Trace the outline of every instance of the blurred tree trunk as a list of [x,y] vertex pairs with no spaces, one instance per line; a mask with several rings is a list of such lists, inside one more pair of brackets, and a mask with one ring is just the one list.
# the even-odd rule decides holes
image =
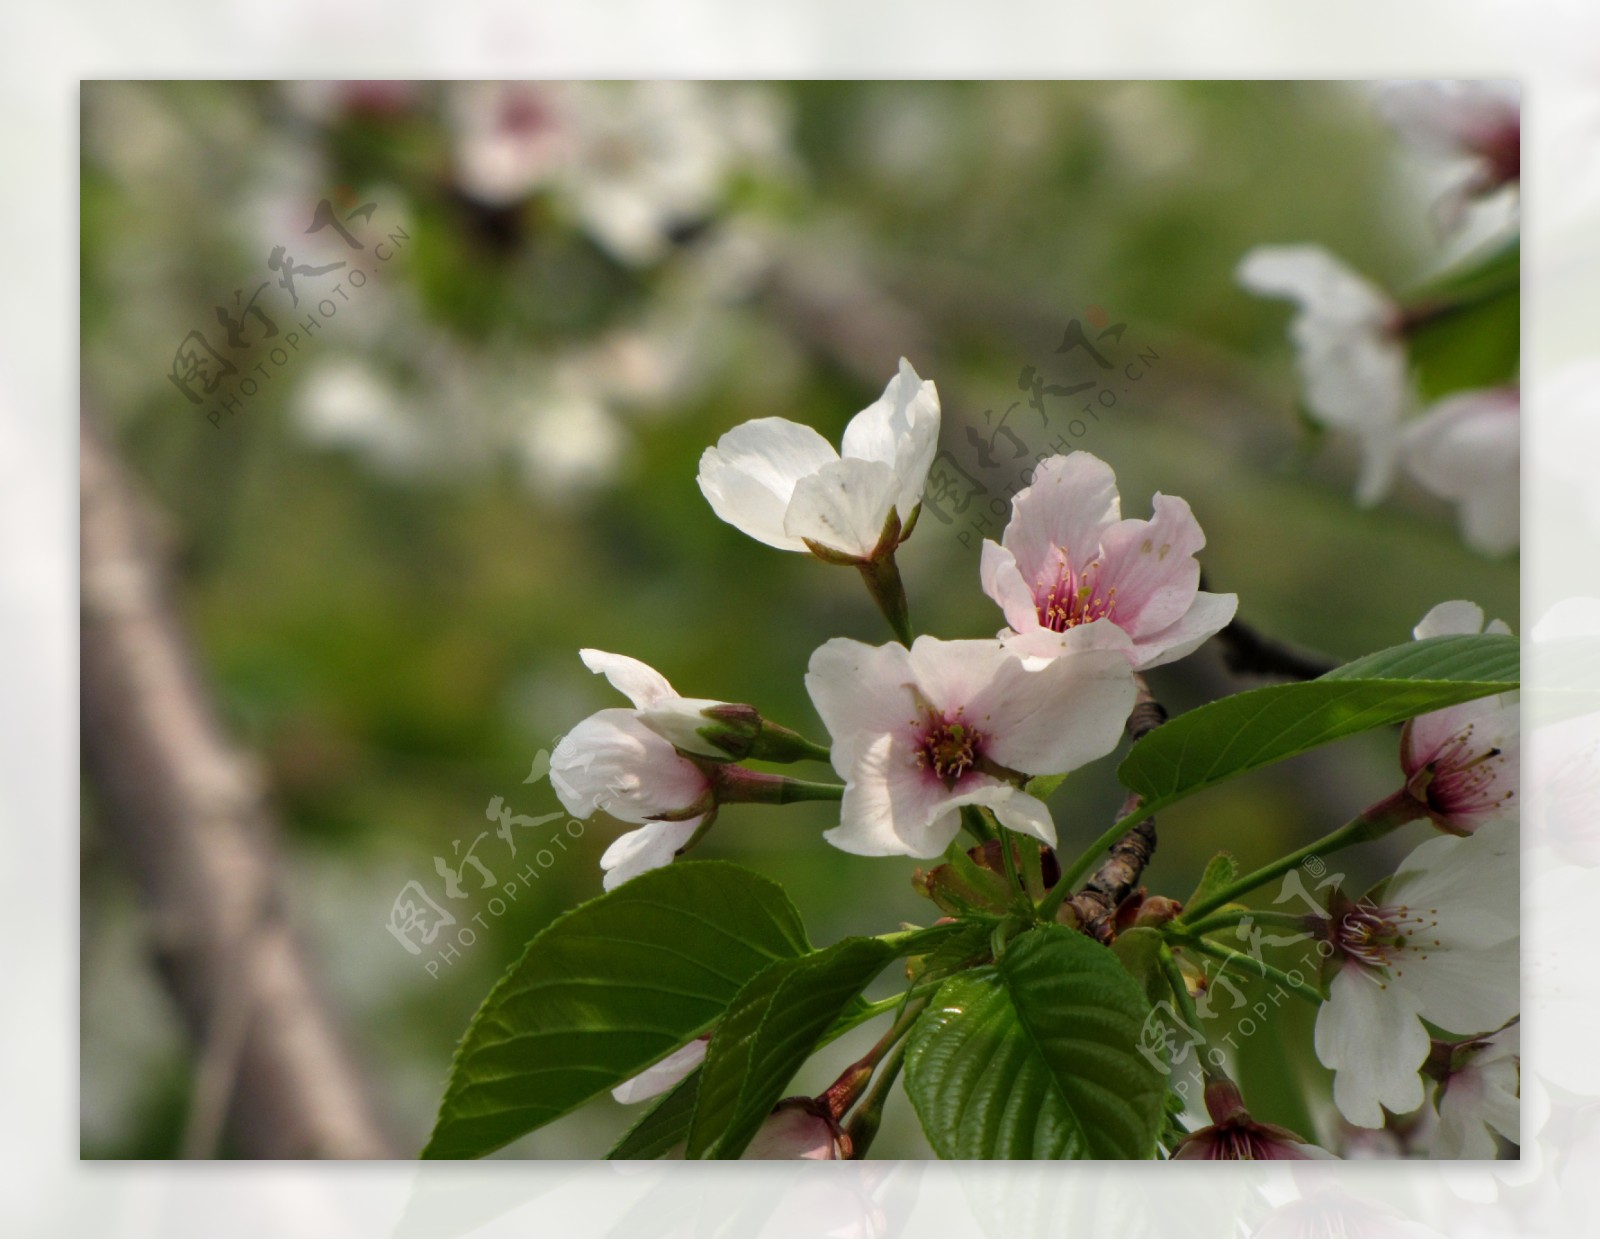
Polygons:
[[159,970],[198,1048],[185,1156],[212,1157],[225,1129],[231,1151],[252,1158],[379,1158],[391,1155],[362,1079],[285,918],[274,824],[258,769],[226,738],[173,605],[153,514],[87,416],[81,426],[81,734],[83,766],[107,833],[140,887]]

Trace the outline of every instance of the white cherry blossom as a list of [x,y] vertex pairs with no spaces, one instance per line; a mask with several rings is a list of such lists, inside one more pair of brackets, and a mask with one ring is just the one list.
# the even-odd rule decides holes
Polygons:
[[804,552],[815,546],[841,556],[863,561],[873,558],[892,512],[903,529],[916,511],[937,446],[940,421],[939,397],[933,383],[920,378],[904,358],[880,398],[852,419],[844,433],[841,453],[810,427],[777,417],[755,419],[732,429],[701,456],[698,482],[717,516],[761,542],[779,549]]
[[1449,1032],[1469,1036],[1498,1030],[1518,1012],[1519,935],[1516,832],[1513,823],[1493,823],[1467,837],[1438,836],[1423,843],[1403,861],[1393,878],[1358,902],[1336,901],[1325,933],[1332,947],[1330,997],[1319,1010],[1314,1037],[1317,1058],[1335,1071],[1334,1102],[1348,1121],[1364,1127],[1382,1127],[1384,1108],[1403,1115],[1422,1106],[1425,1090],[1419,1071],[1429,1056],[1430,1038],[1424,1019]]
[[824,835],[841,850],[862,855],[938,856],[957,834],[962,806],[986,806],[1004,826],[1055,844],[1055,830],[1045,805],[1018,786],[1026,776],[1068,772],[1113,750],[1136,695],[1132,669],[1120,649],[1074,650],[1033,671],[997,641],[945,641],[919,636],[909,650],[898,643],[875,647],[840,637],[814,652],[805,684],[833,739],[831,762],[846,782],[839,826]]
[[1462,538],[1472,549],[1494,557],[1514,550],[1520,542],[1520,389],[1513,386],[1459,393],[1443,399],[1405,428],[1402,451],[1407,471],[1429,491],[1457,505]]
[[1493,1159],[1496,1155],[1496,1132],[1516,1144],[1520,1139],[1520,1025],[1513,1025],[1456,1052],[1459,1062],[1449,1070],[1436,1099],[1439,1121],[1432,1152],[1434,1157],[1449,1159]]
[[1413,402],[1407,355],[1400,331],[1401,311],[1388,295],[1322,248],[1310,245],[1256,247],[1243,256],[1236,273],[1240,284],[1259,295],[1292,299],[1300,308],[1289,327],[1309,415],[1328,429],[1353,436],[1363,452],[1356,497],[1361,504],[1375,504],[1392,486],[1400,440],[1399,423]]

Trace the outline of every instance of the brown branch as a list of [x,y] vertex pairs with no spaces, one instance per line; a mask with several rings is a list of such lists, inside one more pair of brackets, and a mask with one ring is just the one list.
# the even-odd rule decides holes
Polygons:
[[81,731],[83,764],[103,825],[139,885],[160,972],[200,1052],[184,1153],[204,1156],[225,1127],[239,1153],[254,1158],[377,1158],[391,1155],[356,1067],[284,917],[275,828],[258,772],[226,738],[170,600],[152,513],[87,417],[81,429]]
[[1337,661],[1269,637],[1236,618],[1217,634],[1225,665],[1236,675],[1257,674],[1303,680],[1316,679],[1339,666]]
[[[1155,819],[1152,815],[1137,823],[1111,848],[1107,859],[1067,902],[1087,932],[1102,941],[1109,941],[1114,935],[1113,921],[1117,910],[1134,889],[1155,851],[1157,840]],[[1143,677],[1138,676],[1138,697],[1125,726],[1131,741],[1136,742],[1166,721],[1167,713],[1151,692]],[[1117,817],[1124,817],[1138,807],[1138,796],[1129,795]]]

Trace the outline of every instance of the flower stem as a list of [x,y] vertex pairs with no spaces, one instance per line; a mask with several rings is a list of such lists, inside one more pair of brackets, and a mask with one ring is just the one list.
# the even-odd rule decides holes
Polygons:
[[1195,1003],[1169,945],[1163,943],[1159,950],[1159,961],[1167,982],[1181,1015],[1187,1024],[1203,1037],[1203,1029]]
[[1371,807],[1339,829],[1237,880],[1205,900],[1186,910],[1175,925],[1176,929],[1186,932],[1205,915],[1233,902],[1236,898],[1288,872],[1309,858],[1379,838],[1402,825],[1423,816],[1423,807],[1409,794],[1403,790]]
[[905,1042],[897,1044],[883,1064],[865,1097],[852,1115],[846,1131],[850,1144],[850,1158],[857,1161],[865,1157],[881,1125],[883,1109],[889,1093],[898,1077],[904,1060]]
[[1296,981],[1287,973],[1249,955],[1201,939],[1175,933],[1168,936],[1180,945],[1228,964],[1237,964],[1242,968],[1254,968],[1262,977],[1275,981],[1282,987],[1310,1002],[1321,1005],[1325,998],[1321,991],[1303,981]]
[[755,771],[733,764],[707,764],[702,767],[715,784],[715,795],[718,803],[741,803],[786,804],[804,801],[840,801],[845,791],[844,785],[794,779],[786,776]]
[[845,1069],[834,1083],[817,1099],[825,1105],[835,1121],[839,1120],[861,1095],[879,1064],[902,1041],[927,1005],[928,998],[921,998],[906,1005],[891,1026],[868,1052]]
[[912,643],[914,638],[905,589],[891,548],[857,565],[869,592],[885,617],[898,640],[908,648]]
[[1184,933],[1198,937],[1250,921],[1258,924],[1283,927],[1311,934],[1306,915],[1277,910],[1244,909],[1225,911],[1205,917],[1199,922],[1184,925]]
[[828,747],[814,743],[793,730],[763,719],[748,756],[761,760],[779,762],[792,762],[801,760],[830,761],[831,755]]

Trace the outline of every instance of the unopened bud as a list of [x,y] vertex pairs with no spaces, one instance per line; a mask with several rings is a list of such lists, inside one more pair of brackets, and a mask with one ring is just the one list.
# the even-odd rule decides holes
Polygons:
[[659,705],[639,710],[638,715],[641,722],[685,753],[718,761],[739,760],[750,755],[762,726],[761,716],[752,706],[703,699],[672,699]]

